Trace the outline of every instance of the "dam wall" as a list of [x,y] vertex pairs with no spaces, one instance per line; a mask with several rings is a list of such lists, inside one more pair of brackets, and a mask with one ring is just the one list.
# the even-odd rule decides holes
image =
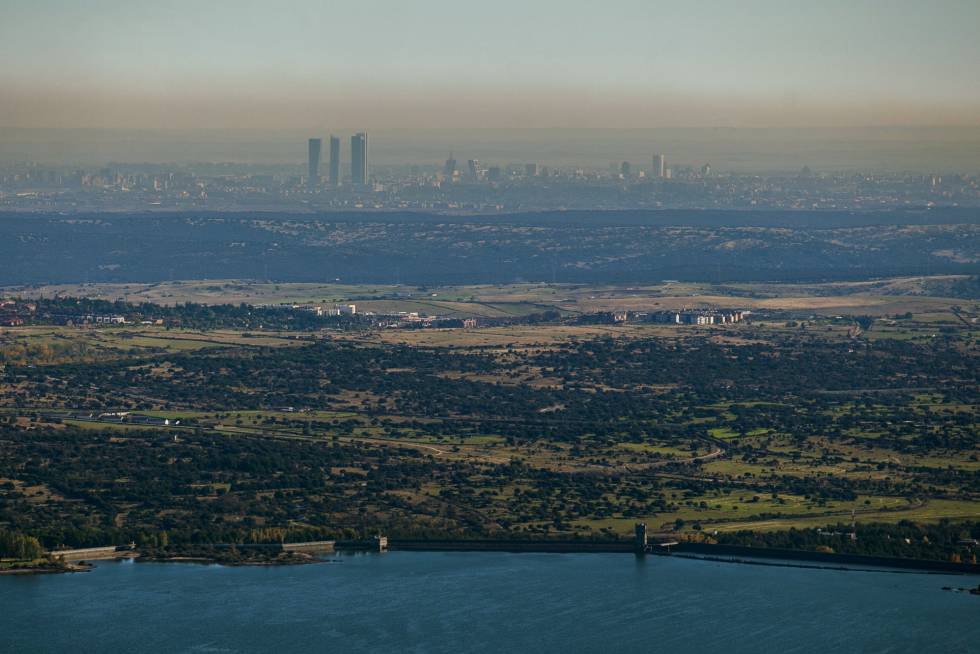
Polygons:
[[66,562],[101,560],[131,557],[135,555],[132,549],[124,546],[106,546],[104,547],[82,548],[77,549],[55,550],[48,552],[51,557],[60,559]]
[[785,561],[802,561],[830,565],[837,565],[890,568],[934,572],[943,572],[980,575],[980,565],[935,560],[833,553],[726,545],[682,542],[672,547],[675,553],[702,555],[708,557],[771,559]]
[[632,541],[609,541],[511,540],[424,540],[390,539],[388,549],[407,551],[479,551],[581,553],[596,552],[627,553],[635,551],[635,547]]

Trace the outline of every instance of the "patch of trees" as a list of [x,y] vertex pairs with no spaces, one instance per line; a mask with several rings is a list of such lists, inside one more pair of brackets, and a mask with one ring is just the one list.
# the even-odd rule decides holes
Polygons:
[[216,304],[182,303],[167,305],[145,302],[135,303],[74,297],[58,297],[31,300],[38,307],[29,321],[36,324],[78,324],[93,316],[122,316],[128,323],[153,322],[159,321],[167,326],[206,330],[213,329],[317,330],[326,327],[344,329],[363,328],[373,324],[370,318],[358,315],[318,316],[313,312],[282,306],[258,306],[244,303],[236,304]]
[[41,558],[45,555],[45,551],[38,540],[35,537],[0,527],[0,558],[11,558],[21,560],[33,560]]
[[945,519],[935,523],[922,523],[904,520],[897,523],[857,523],[854,539],[850,524],[837,523],[820,529],[790,529],[786,531],[762,532],[743,530],[730,533],[719,533],[713,537],[721,544],[816,551],[831,551],[840,553],[976,563],[980,548],[975,541],[980,540],[980,522],[953,522]]

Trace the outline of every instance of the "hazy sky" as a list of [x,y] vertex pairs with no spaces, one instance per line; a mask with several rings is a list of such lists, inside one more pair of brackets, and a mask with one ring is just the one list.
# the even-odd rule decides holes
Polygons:
[[779,0],[669,0],[544,1],[524,0],[300,0],[289,2],[127,0],[0,0],[0,127],[35,127],[552,127],[980,125],[980,0],[953,0]]

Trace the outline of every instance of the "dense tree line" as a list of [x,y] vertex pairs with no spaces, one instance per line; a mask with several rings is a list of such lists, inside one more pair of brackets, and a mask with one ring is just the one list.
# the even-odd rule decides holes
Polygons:
[[0,558],[10,558],[22,560],[32,560],[41,558],[45,555],[45,551],[38,540],[35,537],[0,527]]
[[167,326],[195,329],[256,329],[279,330],[313,330],[327,327],[345,329],[362,328],[372,324],[371,318],[347,314],[336,316],[318,316],[312,311],[297,310],[286,306],[260,306],[249,304],[204,304],[188,302],[169,305],[146,302],[135,303],[75,297],[36,298],[29,302],[37,307],[32,315],[24,314],[30,323],[43,324],[64,324],[70,322],[77,324],[92,316],[122,316],[128,323],[159,322]]
[[923,523],[904,520],[894,524],[886,523],[858,524],[853,531],[851,525],[839,523],[819,529],[792,529],[785,531],[764,532],[744,530],[732,533],[719,533],[715,537],[718,542],[725,544],[816,551],[830,551],[838,553],[943,560],[976,564],[980,548],[975,541],[980,540],[980,521],[954,522],[944,520],[934,523]]

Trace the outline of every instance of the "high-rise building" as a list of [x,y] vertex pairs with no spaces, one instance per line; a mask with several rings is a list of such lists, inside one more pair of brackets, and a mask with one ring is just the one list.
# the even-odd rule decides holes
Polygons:
[[535,163],[529,163],[525,165],[525,176],[529,178],[538,176],[538,165]]
[[629,179],[631,175],[631,166],[629,162],[625,161],[621,163],[620,172],[621,176],[625,179]]
[[340,185],[340,141],[339,137],[331,135],[329,142],[329,181],[330,185],[336,187]]
[[367,138],[365,133],[361,132],[351,136],[351,180],[354,185],[366,185],[368,178],[368,169]]
[[443,173],[445,177],[451,178],[455,175],[457,168],[457,162],[452,153],[451,152],[449,158],[445,161],[444,166]]
[[652,177],[665,178],[667,168],[665,155],[661,154],[657,154],[653,156],[653,166]]
[[307,184],[310,189],[315,188],[319,183],[319,169],[321,152],[322,140],[318,138],[310,138],[308,142],[308,175]]

